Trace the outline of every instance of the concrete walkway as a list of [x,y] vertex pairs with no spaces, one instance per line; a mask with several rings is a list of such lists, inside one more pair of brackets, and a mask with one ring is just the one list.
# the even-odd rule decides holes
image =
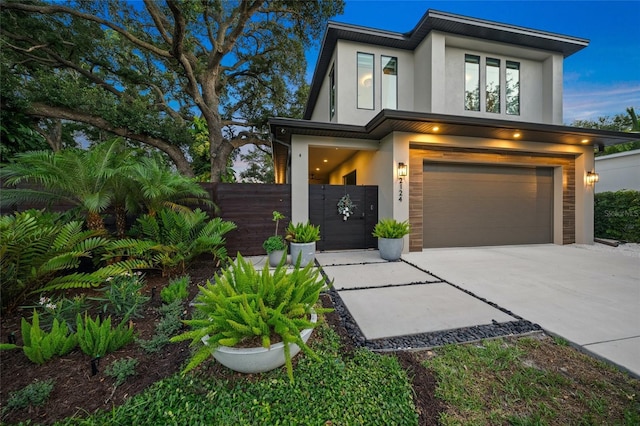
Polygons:
[[403,259],[483,298],[487,299],[540,326],[551,334],[559,336],[591,353],[615,363],[640,377],[640,257],[627,256],[611,251],[596,251],[580,246],[534,245],[530,246],[514,246],[446,249],[426,249],[422,252],[403,255]]

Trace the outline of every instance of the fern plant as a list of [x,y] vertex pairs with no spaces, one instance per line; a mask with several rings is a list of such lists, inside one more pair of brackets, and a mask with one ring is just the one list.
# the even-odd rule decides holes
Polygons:
[[107,277],[150,266],[147,262],[135,259],[128,259],[113,263],[90,273],[75,272],[80,265],[82,259],[94,259],[110,245],[108,239],[96,232],[83,230],[83,224],[78,221],[62,223],[39,211],[34,210],[0,217],[0,267],[2,271],[2,285],[1,292],[3,307],[15,308],[28,294],[56,289],[95,287],[103,283]]
[[[320,308],[315,308],[320,292],[328,287],[317,269],[310,264],[303,268],[297,267],[290,272],[282,263],[271,272],[267,264],[261,271],[256,271],[252,263],[244,260],[238,253],[237,261],[214,277],[214,283],[208,281],[205,286],[200,286],[200,293],[195,302],[195,306],[202,319],[193,319],[184,321],[192,330],[171,338],[172,342],[192,340],[191,346],[199,347],[182,373],[186,373],[201,363],[210,355],[210,351],[220,346],[235,346],[246,340],[258,339],[263,347],[268,348],[276,335],[284,343],[286,366],[290,380],[293,381],[292,366],[288,343],[295,343],[307,354],[317,360],[317,355],[302,341],[300,333],[303,329],[314,328],[317,324],[310,322],[310,315],[314,309],[320,314],[331,310]],[[201,340],[209,335],[206,346]]]
[[170,304],[176,301],[180,301],[186,299],[188,296],[188,290],[187,290],[190,280],[189,274],[184,276],[171,280],[168,285],[161,290],[160,294],[162,301],[166,304]]
[[111,317],[109,316],[103,322],[98,316],[94,321],[86,313],[83,320],[82,315],[78,315],[76,320],[77,334],[77,340],[82,352],[94,358],[101,357],[122,347],[131,342],[134,337],[134,331],[131,323],[127,326],[125,321],[121,322],[117,327],[111,328]]
[[189,212],[178,212],[168,209],[163,209],[156,215],[144,215],[138,219],[134,232],[139,238],[154,241],[154,245],[149,251],[148,260],[160,266],[165,275],[174,272],[184,273],[187,266],[192,260],[201,254],[206,253],[212,254],[214,259],[224,260],[227,256],[224,235],[237,228],[233,222],[225,221],[218,217],[208,221],[207,214],[199,209]]
[[43,364],[47,361],[55,356],[61,356],[70,352],[77,344],[77,339],[75,335],[71,334],[65,322],[60,323],[55,318],[50,332],[44,332],[40,327],[38,313],[34,309],[34,312],[31,325],[25,318],[22,318],[21,325],[21,329],[23,341],[23,350],[26,356],[33,362],[37,364]]

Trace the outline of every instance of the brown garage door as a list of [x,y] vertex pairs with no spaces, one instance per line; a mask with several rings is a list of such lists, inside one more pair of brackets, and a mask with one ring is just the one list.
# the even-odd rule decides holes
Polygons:
[[474,246],[549,243],[553,242],[553,169],[542,167],[526,167],[462,164],[425,163],[423,177],[424,247],[463,247]]

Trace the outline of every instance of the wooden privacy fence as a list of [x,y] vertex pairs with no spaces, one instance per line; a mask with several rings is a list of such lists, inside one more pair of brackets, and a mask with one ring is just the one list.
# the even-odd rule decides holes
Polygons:
[[[263,241],[275,232],[275,224],[272,220],[272,213],[275,209],[284,215],[285,219],[280,221],[279,234],[284,236],[286,227],[291,219],[291,185],[273,184],[211,183],[200,184],[209,192],[211,199],[215,204],[217,209],[201,205],[197,206],[208,213],[209,217],[219,216],[226,220],[234,222],[237,226],[236,230],[230,232],[226,235],[228,255],[235,256],[238,251],[243,255],[256,255],[265,254],[262,245]],[[46,207],[48,211],[57,212],[64,212],[75,207],[70,203],[60,203],[48,205],[41,203],[23,203],[11,209],[3,209],[2,214],[10,214],[14,211],[23,211],[29,209],[41,209]],[[105,222],[108,228],[113,228],[113,217],[110,211],[105,211]],[[27,185],[20,185],[19,188],[34,187]],[[135,218],[129,218],[128,222],[133,222]]]

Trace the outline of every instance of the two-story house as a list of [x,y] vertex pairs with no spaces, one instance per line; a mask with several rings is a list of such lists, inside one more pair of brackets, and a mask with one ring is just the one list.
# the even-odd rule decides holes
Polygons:
[[405,250],[419,251],[423,248],[544,243],[593,243],[594,148],[631,140],[623,133],[563,126],[563,60],[587,46],[589,40],[441,12],[429,9],[413,30],[405,34],[338,23],[329,23],[322,43],[303,120],[276,118],[270,120],[277,183],[291,184],[293,222],[310,218],[309,185],[373,185],[378,189],[377,216],[411,221],[412,231],[405,241]]

